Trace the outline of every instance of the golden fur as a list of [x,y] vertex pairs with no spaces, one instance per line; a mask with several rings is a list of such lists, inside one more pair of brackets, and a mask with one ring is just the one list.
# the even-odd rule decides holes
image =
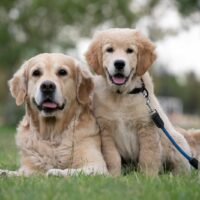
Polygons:
[[[16,141],[21,154],[21,166],[18,172],[14,172],[5,170],[1,170],[1,174],[14,175],[29,175],[36,172],[46,173],[49,175],[61,175],[65,176],[80,172],[87,174],[107,174],[107,170],[105,162],[101,153],[101,142],[98,127],[91,111],[90,106],[91,102],[90,95],[93,88],[93,82],[86,72],[79,67],[76,60],[71,57],[56,53],[44,53],[36,56],[27,61],[14,75],[9,84],[12,96],[16,99],[16,104],[19,105],[25,103],[26,109],[26,113],[23,119],[20,123],[17,130]],[[56,86],[56,96],[58,104],[65,104],[64,109],[56,111],[50,114],[43,111],[38,110],[37,106],[34,104],[33,99],[41,99],[37,95],[38,89],[45,80],[52,81]],[[67,75],[58,75],[58,70],[61,68],[67,71]],[[43,73],[39,76],[33,76],[34,70],[39,70]]]
[[186,130],[178,127],[177,130],[184,135],[184,136],[189,144],[191,149],[192,157],[196,158],[199,162],[200,160],[200,130],[198,129],[192,129]]
[[[132,29],[111,29],[109,30],[100,32],[95,35],[86,54],[86,59],[89,65],[98,75],[94,77],[95,84],[94,105],[95,115],[100,125],[102,137],[102,149],[107,165],[109,172],[113,175],[119,175],[121,171],[121,159],[138,163],[140,171],[150,175],[158,174],[163,168],[163,164],[169,164],[170,168],[174,174],[181,172],[186,172],[190,171],[190,166],[188,162],[173,146],[162,132],[162,131],[155,126],[150,117],[146,103],[142,93],[136,94],[127,94],[133,89],[141,86],[141,78],[142,78],[149,93],[149,96],[152,107],[158,111],[165,123],[165,127],[180,146],[190,155],[190,148],[185,138],[173,126],[162,109],[154,93],[153,84],[149,74],[147,71],[156,58],[155,47],[148,39],[144,37],[138,32]],[[114,64],[117,59],[123,60],[125,63],[124,72],[127,81],[122,84],[117,80],[121,84],[112,83],[116,80],[114,78],[115,69]]]

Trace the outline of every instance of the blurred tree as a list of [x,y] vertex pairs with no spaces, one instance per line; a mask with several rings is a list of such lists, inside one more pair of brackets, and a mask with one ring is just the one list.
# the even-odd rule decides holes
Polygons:
[[154,73],[153,77],[154,75],[155,88],[156,94],[160,96],[169,96],[180,97],[180,96],[182,92],[183,86],[179,84],[179,83],[176,76],[167,72],[164,72],[164,73],[157,75]]
[[[80,37],[88,36],[96,29],[103,26],[108,27],[132,27],[138,19],[146,15],[150,14],[152,9],[161,1],[159,0],[150,0],[146,1],[146,5],[142,12],[137,12],[132,9],[131,5],[134,1],[130,0],[116,0],[110,1],[104,0],[98,1],[82,0],[26,0],[1,0],[0,3],[0,84],[1,88],[0,97],[0,113],[5,112],[4,116],[19,115],[13,114],[12,108],[16,107],[10,105],[15,103],[14,102],[8,95],[8,91],[6,82],[23,61],[25,59],[29,58],[38,53],[43,52],[59,51],[66,52],[67,49],[74,47]],[[198,0],[191,1],[187,0],[172,0],[176,2],[179,9],[184,15],[188,15],[199,8]],[[173,78],[173,84],[175,84],[175,78]],[[160,91],[168,91],[166,90],[160,89]],[[9,119],[10,123],[13,120]]]
[[199,114],[200,112],[200,103],[199,105],[200,99],[200,93],[199,93],[197,88],[200,88],[200,82],[193,72],[187,73],[185,76],[185,81],[182,82],[184,83],[180,83],[180,81],[178,81],[176,76],[164,70],[160,73],[157,73],[153,72],[154,81],[155,85],[155,91],[158,96],[171,96],[180,98],[183,103],[183,111],[186,113],[195,114]]
[[182,13],[184,15],[189,15],[194,12],[199,12],[200,10],[200,1],[198,0],[175,0],[178,8],[181,14]]
[[[7,91],[6,80],[8,80],[19,65],[22,64],[23,60],[41,52],[50,52],[57,48],[60,51],[66,51],[66,49],[74,47],[77,41],[81,37],[88,36],[94,28],[105,23],[109,23],[109,26],[113,26],[124,27],[131,26],[136,19],[136,17],[130,9],[131,0],[122,1],[124,0],[106,1],[107,0],[96,1],[84,0],[86,1],[76,0],[30,0],[26,1],[22,0],[1,0],[0,3],[0,80],[1,89],[0,96],[0,101],[8,104],[5,105],[11,105],[6,101],[11,98],[6,98],[8,92]],[[6,116],[11,116],[7,113],[11,110],[6,106],[1,106],[0,105],[0,111],[2,110],[1,107],[5,110]]]
[[194,113],[199,114],[200,112],[200,94],[198,90],[199,90],[200,86],[200,82],[197,78],[195,74],[192,72],[191,72],[186,75],[186,83],[184,89],[184,91],[181,96],[184,103],[185,108],[185,112],[190,113]]

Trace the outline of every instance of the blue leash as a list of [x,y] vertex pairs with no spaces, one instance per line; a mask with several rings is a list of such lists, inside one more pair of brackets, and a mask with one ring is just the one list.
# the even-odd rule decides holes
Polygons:
[[169,133],[165,128],[164,126],[162,129],[162,130],[171,142],[182,155],[189,161],[193,160],[192,159],[192,157],[191,157],[184,151],[183,150],[175,141]]
[[193,157],[190,157],[176,142],[170,134],[166,129],[164,126],[164,123],[160,116],[156,110],[155,109],[152,113],[151,111],[151,117],[156,126],[162,130],[165,134],[167,137],[175,147],[183,156],[184,157],[189,161],[190,165],[191,165],[196,169],[198,169],[199,163],[197,159]]
[[162,119],[157,111],[157,110],[152,109],[151,105],[150,104],[149,94],[148,91],[145,86],[143,79],[141,79],[142,85],[142,87],[140,88],[135,88],[127,94],[133,94],[142,93],[146,100],[146,104],[149,110],[149,112],[151,116],[151,118],[157,127],[161,129],[165,134],[166,136],[180,153],[185,157],[192,166],[196,169],[200,168],[199,162],[196,158],[192,157],[189,156],[176,142],[170,134],[166,129],[164,125],[164,123]]

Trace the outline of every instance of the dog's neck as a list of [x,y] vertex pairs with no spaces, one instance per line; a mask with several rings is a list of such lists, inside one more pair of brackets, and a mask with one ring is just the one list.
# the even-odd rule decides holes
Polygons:
[[123,96],[121,97],[129,95],[130,92],[136,88],[138,88],[142,87],[142,81],[140,80],[143,80],[146,87],[149,91],[153,92],[154,90],[152,80],[148,72],[147,72],[142,76],[133,76],[131,80],[129,81],[131,82],[127,82],[127,85],[123,87],[117,87],[111,88],[111,90],[114,94],[115,92],[115,96]]
[[76,110],[80,110],[77,108],[81,106],[75,101],[73,102],[72,102],[68,109],[62,113],[62,116],[56,117],[43,117],[39,115],[38,116],[38,112],[31,108],[30,104],[28,103],[27,102],[26,115],[27,116],[31,125],[30,127],[33,127],[34,130],[30,130],[33,131],[35,130],[39,137],[41,137],[44,139],[48,139],[57,135],[61,135],[69,126],[75,120],[76,120],[78,113],[76,113]]
[[115,95],[124,96],[124,95],[126,96],[129,92],[135,88],[140,87],[141,87],[141,77],[137,76],[133,77],[129,82],[128,81],[126,85],[120,86],[111,86],[110,89],[114,94],[115,92]]

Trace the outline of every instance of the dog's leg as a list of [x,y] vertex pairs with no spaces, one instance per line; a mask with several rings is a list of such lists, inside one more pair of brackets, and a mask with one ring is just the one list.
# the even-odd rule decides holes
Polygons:
[[189,173],[191,170],[190,164],[189,163],[180,153],[175,150],[177,152],[174,152],[174,158],[172,162],[172,172],[174,175],[183,174],[189,174]]
[[47,175],[65,176],[81,174],[82,173],[86,175],[109,175],[106,165],[105,161],[104,161],[102,153],[101,153],[99,137],[98,140],[98,144],[96,141],[96,146],[94,146],[95,142],[94,140],[98,138],[93,137],[83,141],[75,146],[74,149],[72,156],[72,160],[71,167],[63,170],[61,169],[51,169],[47,171]]
[[148,175],[158,175],[160,168],[161,170],[162,162],[162,151],[160,142],[158,132],[155,126],[152,125],[145,128],[142,128],[138,131],[140,148],[139,157],[139,167],[141,171]]
[[11,177],[16,176],[20,176],[20,173],[17,171],[4,170],[0,169],[0,176],[4,176]]
[[182,134],[188,143],[190,147],[193,157],[198,158],[196,159],[200,160],[200,130],[198,129],[193,129],[185,130],[179,127],[175,129],[177,130],[177,131]]
[[29,176],[37,172],[37,171],[30,168],[26,166],[21,166],[19,170],[18,169],[19,174],[25,176]]
[[92,166],[88,166],[81,168],[75,169],[71,168],[73,169],[63,169],[65,170],[59,169],[51,169],[47,171],[46,175],[49,176],[71,176],[83,174],[86,175],[108,175],[108,173],[106,169],[98,168],[98,166],[92,165],[94,166],[90,165]]
[[21,167],[20,169],[16,171],[4,170],[0,169],[0,176],[6,176],[10,177],[17,176],[29,176],[35,172],[35,171],[28,169],[30,168],[25,167]]
[[[167,155],[168,155],[169,161],[172,165],[172,173],[175,175],[183,173],[187,173],[186,174],[190,172],[190,165],[188,161],[176,150],[172,144],[168,142]],[[185,138],[180,133],[176,132],[172,136],[179,146],[189,155],[191,154],[189,145],[188,144]],[[170,132],[173,133],[173,131]]]
[[103,131],[102,136],[102,151],[109,173],[113,176],[119,176],[121,173],[121,157],[115,145],[115,143],[112,137],[105,133],[105,131]]

